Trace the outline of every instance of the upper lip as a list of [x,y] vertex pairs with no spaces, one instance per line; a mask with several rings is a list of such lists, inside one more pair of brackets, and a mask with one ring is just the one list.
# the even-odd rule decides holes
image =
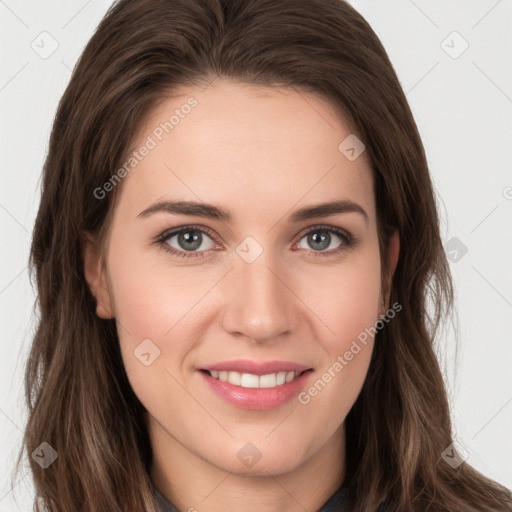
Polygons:
[[240,360],[225,361],[216,363],[202,367],[199,369],[211,371],[236,371],[242,373],[247,373],[257,375],[264,375],[284,371],[288,372],[291,371],[302,372],[312,368],[298,363],[287,361],[281,361],[277,360],[260,362],[258,361],[246,360],[238,359]]

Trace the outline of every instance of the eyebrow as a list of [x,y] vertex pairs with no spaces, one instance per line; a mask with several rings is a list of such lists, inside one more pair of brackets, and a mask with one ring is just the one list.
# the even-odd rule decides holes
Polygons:
[[[234,217],[231,211],[206,203],[191,201],[160,201],[150,206],[137,215],[138,218],[145,218],[155,213],[161,212],[173,214],[195,216],[223,221],[224,222],[232,222]],[[295,211],[289,218],[289,222],[296,223],[316,218],[329,216],[346,213],[360,213],[368,224],[369,220],[369,216],[362,206],[348,199],[334,201],[305,207]]]

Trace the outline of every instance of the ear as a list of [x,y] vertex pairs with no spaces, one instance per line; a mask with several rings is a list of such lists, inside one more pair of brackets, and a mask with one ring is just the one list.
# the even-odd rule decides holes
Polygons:
[[96,313],[98,317],[105,319],[109,319],[114,317],[111,298],[107,284],[106,274],[103,267],[101,253],[95,240],[88,232],[82,236],[82,253],[84,265],[84,273],[86,281],[92,294],[96,300]]
[[400,249],[400,242],[399,235],[397,230],[395,230],[392,235],[389,242],[388,251],[388,274],[385,278],[383,289],[383,295],[386,301],[389,300],[389,296],[391,289],[391,282],[398,262]]

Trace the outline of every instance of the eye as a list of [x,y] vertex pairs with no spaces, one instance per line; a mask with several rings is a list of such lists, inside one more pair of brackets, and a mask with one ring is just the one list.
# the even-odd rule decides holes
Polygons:
[[[177,230],[164,233],[156,242],[162,246],[166,251],[174,255],[187,258],[201,256],[197,252],[201,253],[216,246],[217,245],[208,234],[208,230],[204,228],[199,228],[192,226],[188,226]],[[210,240],[210,244],[206,243],[206,239]]]
[[[318,226],[311,228],[302,236],[298,244],[304,239],[311,249],[314,256],[328,256],[339,253],[355,245],[357,239],[343,230],[328,226]],[[342,240],[342,243],[336,243],[336,239]]]

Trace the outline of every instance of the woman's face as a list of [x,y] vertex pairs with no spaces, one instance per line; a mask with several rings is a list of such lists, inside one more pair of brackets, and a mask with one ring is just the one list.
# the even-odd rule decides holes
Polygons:
[[[107,275],[101,275],[96,253],[89,247],[86,262],[87,279],[98,300],[97,315],[116,318],[123,360],[133,390],[147,410],[151,441],[160,454],[182,454],[190,465],[194,460],[223,470],[246,475],[278,474],[295,470],[322,453],[324,463],[344,446],[344,419],[357,398],[366,375],[374,342],[365,329],[374,327],[382,312],[381,273],[372,172],[366,153],[326,100],[290,89],[261,88],[219,79],[206,88],[184,88],[153,111],[133,146],[137,153],[124,179],[105,248]],[[318,210],[314,216],[303,213],[324,203],[338,203],[339,209]]]

